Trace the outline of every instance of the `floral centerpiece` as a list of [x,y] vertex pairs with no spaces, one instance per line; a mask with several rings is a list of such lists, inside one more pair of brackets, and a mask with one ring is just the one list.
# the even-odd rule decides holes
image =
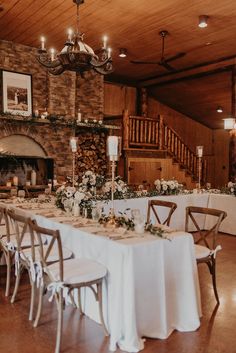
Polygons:
[[221,192],[224,193],[234,195],[236,196],[236,183],[234,183],[230,181],[231,182],[228,182],[227,186],[222,189]]
[[157,190],[161,195],[165,195],[178,194],[182,189],[183,185],[178,183],[179,182],[174,179],[170,180],[158,179],[156,180],[155,180],[154,184]]
[[96,194],[96,192],[97,188],[101,188],[103,186],[104,182],[104,176],[97,174],[89,170],[83,174],[81,183],[79,185],[79,190],[82,192],[89,192],[94,195]]
[[92,196],[89,192],[82,192],[75,187],[63,185],[61,187],[57,189],[56,194],[56,206],[64,210],[68,211],[72,211],[73,206],[76,205],[82,207],[82,205],[90,200]]
[[[122,180],[120,176],[116,176],[118,177],[115,177],[114,188],[114,198],[117,199],[124,199],[129,190],[129,189],[126,183]],[[112,181],[111,180],[107,180],[104,184],[102,188],[103,193],[106,198],[111,199],[112,183]]]

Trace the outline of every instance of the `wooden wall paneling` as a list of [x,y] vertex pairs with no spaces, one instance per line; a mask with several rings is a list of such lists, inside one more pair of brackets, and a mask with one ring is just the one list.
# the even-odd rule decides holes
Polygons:
[[136,111],[136,88],[132,87],[125,86],[123,85],[113,84],[105,82],[104,85],[104,114],[109,116],[110,115],[122,115],[123,111],[127,109],[130,115],[135,115]]
[[220,187],[224,186],[228,183],[229,179],[228,180],[229,170],[229,143],[230,139],[229,132],[226,130],[220,129],[222,130],[215,130],[213,131],[214,139],[214,155],[215,159],[214,168],[214,182],[216,187]]

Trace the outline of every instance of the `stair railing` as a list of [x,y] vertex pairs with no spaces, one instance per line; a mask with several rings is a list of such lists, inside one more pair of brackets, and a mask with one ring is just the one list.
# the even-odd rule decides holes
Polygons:
[[[129,116],[126,110],[123,117],[123,149],[135,149],[139,148],[146,149],[152,149],[166,151],[172,157],[175,162],[179,163],[181,167],[187,171],[195,180],[198,180],[198,173],[199,163],[197,155],[188,147],[177,133],[163,121],[163,117],[159,115],[156,119],[137,116]],[[206,159],[202,158],[201,163],[202,174],[201,183],[205,183],[207,175],[207,163]]]

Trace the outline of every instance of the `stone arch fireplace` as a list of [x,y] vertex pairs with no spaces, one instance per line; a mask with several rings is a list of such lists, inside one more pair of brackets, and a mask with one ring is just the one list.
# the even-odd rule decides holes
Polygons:
[[12,155],[21,156],[42,157],[42,158],[47,157],[47,154],[45,150],[40,144],[30,137],[25,135],[19,134],[14,134],[0,138],[0,153],[8,154]]

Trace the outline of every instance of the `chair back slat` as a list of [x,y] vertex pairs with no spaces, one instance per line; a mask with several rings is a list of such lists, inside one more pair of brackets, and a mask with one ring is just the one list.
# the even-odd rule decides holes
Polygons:
[[[196,229],[190,233],[195,233],[194,241],[196,245],[197,244],[203,243],[207,248],[211,249],[215,249],[216,245],[216,238],[219,231],[219,227],[228,214],[224,211],[216,209],[199,207],[194,206],[190,206],[186,208],[186,212],[185,231],[190,232],[190,224],[189,220],[191,220]],[[201,215],[210,216],[215,218],[214,222],[210,229],[206,230],[202,228],[196,218],[197,215]],[[197,239],[196,234],[198,237]]]
[[[35,220],[31,221],[29,221],[29,226],[32,233],[37,237],[39,245],[39,248],[40,260],[43,266],[43,267],[47,272],[50,278],[50,272],[47,268],[48,264],[48,260],[54,249],[58,252],[58,260],[60,261],[56,261],[59,267],[58,266],[59,272],[59,280],[63,282],[64,275],[63,266],[63,255],[61,238],[59,230],[54,230],[46,228],[39,226]],[[47,236],[47,245],[43,244],[43,236]],[[53,280],[52,277],[51,280]]]
[[[148,224],[150,221],[151,211],[153,212],[158,223],[161,224],[169,226],[172,215],[176,209],[177,208],[177,204],[173,202],[160,200],[152,200],[148,201],[147,222]],[[166,218],[165,218],[162,222],[160,217],[158,214],[158,208],[161,208],[159,207],[169,208],[169,212]]]

